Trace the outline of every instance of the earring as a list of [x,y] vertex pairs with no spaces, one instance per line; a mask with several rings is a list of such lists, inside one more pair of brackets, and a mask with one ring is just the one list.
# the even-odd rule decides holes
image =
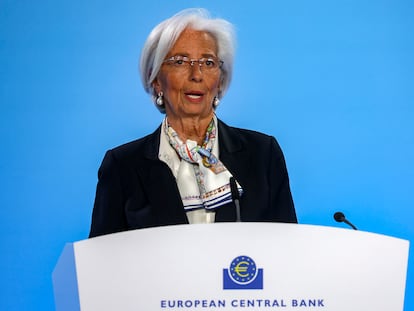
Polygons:
[[214,96],[213,103],[213,107],[215,108],[219,105],[220,101],[220,99],[216,96],[215,98]]
[[156,105],[161,107],[162,106],[164,105],[163,98],[163,92],[159,92],[156,99]]

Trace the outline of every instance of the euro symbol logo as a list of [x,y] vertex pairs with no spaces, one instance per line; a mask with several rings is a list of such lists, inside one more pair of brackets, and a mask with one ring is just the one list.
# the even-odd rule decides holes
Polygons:
[[247,271],[249,266],[249,262],[245,261],[242,261],[238,263],[234,269],[235,273],[241,277],[248,277],[249,275],[250,274],[246,273]]
[[253,259],[246,255],[242,255],[237,257],[232,260],[228,269],[223,269],[223,289],[263,289],[263,268],[258,269]]
[[256,266],[254,262],[250,257],[246,256],[238,256],[231,262],[230,267],[228,271],[231,278],[235,283],[241,284],[245,284],[249,283],[255,279],[257,272]]

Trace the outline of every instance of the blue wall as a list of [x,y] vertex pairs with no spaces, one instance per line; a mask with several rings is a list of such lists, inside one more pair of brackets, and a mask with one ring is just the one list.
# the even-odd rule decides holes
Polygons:
[[[162,119],[142,89],[137,71],[140,49],[153,25],[185,7],[207,7],[214,15],[229,19],[238,26],[238,48],[234,80],[218,111],[219,117],[230,124],[266,132],[277,137],[285,153],[298,215],[300,223],[343,227],[332,220],[332,213],[341,209],[360,229],[411,240],[414,236],[413,216],[414,144],[414,4],[408,0],[272,1],[258,0],[249,2],[231,1],[96,1],[64,0],[58,1],[0,0],[0,172],[1,310],[54,310],[51,272],[66,242],[87,238],[96,182],[96,173],[105,150],[153,131]],[[405,310],[414,310],[414,275],[411,258],[407,286]]]

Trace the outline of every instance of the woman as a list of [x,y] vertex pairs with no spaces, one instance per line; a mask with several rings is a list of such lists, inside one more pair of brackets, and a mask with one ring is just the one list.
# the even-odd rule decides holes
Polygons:
[[140,66],[142,80],[146,91],[153,96],[155,105],[166,116],[158,129],[148,136],[121,146],[107,152],[98,173],[99,178],[92,218],[90,237],[133,229],[166,225],[236,221],[236,208],[232,201],[229,181],[231,177],[235,178],[240,197],[241,221],[297,222],[289,185],[288,176],[282,151],[273,137],[253,131],[229,127],[216,117],[215,110],[226,91],[231,80],[234,50],[233,26],[225,20],[209,18],[207,12],[201,9],[185,10],[156,26],[149,36],[142,51]]

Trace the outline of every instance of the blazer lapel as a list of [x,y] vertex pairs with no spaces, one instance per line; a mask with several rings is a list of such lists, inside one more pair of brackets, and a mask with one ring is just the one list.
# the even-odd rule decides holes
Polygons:
[[144,165],[139,168],[143,177],[149,202],[153,209],[156,220],[158,222],[165,225],[174,224],[184,224],[189,223],[187,219],[177,185],[174,177],[170,169],[167,164],[159,160],[158,155],[159,148],[161,127],[159,127],[155,132],[147,137],[147,141],[144,150],[144,156],[149,161],[148,165]]
[[241,137],[235,129],[228,126],[226,124],[219,120],[219,141],[220,159],[226,167],[232,174],[236,179],[242,185],[243,181],[247,178],[251,165],[249,165],[250,157],[250,151],[246,147]]
[[[243,188],[243,184],[248,178],[251,165],[249,165],[250,157],[250,152],[246,147],[241,137],[235,129],[228,126],[220,120],[218,120],[219,128],[218,132],[219,138],[219,146],[220,154],[219,158],[226,167]],[[230,203],[218,208],[216,212],[216,222],[232,221],[236,220],[235,204]]]
[[[174,177],[168,166],[157,158],[159,149],[161,126],[155,132],[147,136],[144,151],[144,157],[151,162],[138,168],[145,182],[145,186],[149,201],[154,210],[157,220],[163,224],[184,224],[188,222],[176,182]],[[220,159],[226,167],[241,185],[243,188],[243,182],[248,179],[250,166],[250,153],[241,137],[235,129],[228,126],[219,119],[218,123]],[[216,222],[231,221],[236,221],[236,216],[234,204],[230,203],[218,208],[216,212]]]

